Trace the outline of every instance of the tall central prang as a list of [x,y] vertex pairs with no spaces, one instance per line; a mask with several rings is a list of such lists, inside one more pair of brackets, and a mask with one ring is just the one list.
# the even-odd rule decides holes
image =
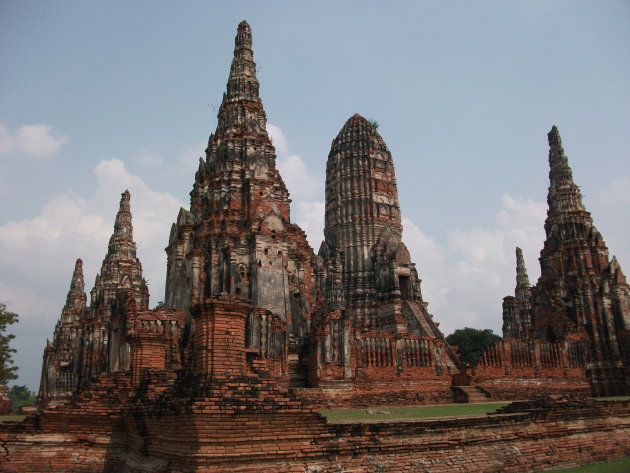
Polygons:
[[218,123],[215,133],[210,136],[205,159],[201,159],[191,194],[190,210],[181,209],[177,221],[173,224],[167,249],[168,261],[165,303],[167,307],[186,310],[210,297],[227,294],[277,315],[287,324],[294,346],[298,345],[309,323],[308,316],[310,307],[313,302],[311,265],[313,257],[304,232],[290,221],[289,193],[275,165],[275,150],[266,129],[266,117],[261,100],[252,49],[251,27],[243,21],[238,26],[233,59],[225,93],[218,115]]

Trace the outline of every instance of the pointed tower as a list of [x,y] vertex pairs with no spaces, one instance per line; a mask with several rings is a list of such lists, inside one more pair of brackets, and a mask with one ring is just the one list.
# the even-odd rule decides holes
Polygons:
[[[324,234],[325,253],[343,255],[342,296],[346,304],[372,303],[378,300],[395,296],[396,284],[376,290],[372,257],[379,257],[378,250],[396,251],[402,235],[402,228],[393,163],[389,151],[373,125],[356,113],[346,123],[333,141],[326,166],[326,211]],[[420,287],[408,286],[409,296],[413,298],[413,290]],[[381,242],[380,248],[376,250],[375,243]],[[371,254],[373,248],[377,251]]]
[[122,193],[114,225],[114,231],[109,241],[107,254],[103,260],[100,272],[96,275],[95,284],[91,292],[91,304],[82,321],[81,356],[81,377],[86,380],[105,371],[115,371],[129,369],[128,349],[126,338],[126,311],[143,311],[148,309],[149,297],[148,288],[142,274],[142,266],[136,254],[137,247],[133,237],[132,217],[130,206],[131,193],[127,190]]
[[[620,274],[620,269],[615,259],[609,261],[608,250],[601,235],[594,225],[590,213],[585,210],[579,188],[573,181],[572,172],[563,148],[558,129],[554,126],[548,135],[549,143],[550,184],[547,201],[549,207],[545,223],[546,239],[540,257],[541,275],[534,289],[534,330],[537,337],[549,341],[569,339],[587,339],[590,346],[590,357],[589,370],[595,391],[599,393],[617,393],[626,390],[622,367],[624,358],[618,337],[619,332],[628,330],[628,286],[613,274]],[[616,287],[617,302],[612,300],[611,285]]]
[[524,300],[530,297],[531,293],[531,289],[522,251],[518,246],[516,249],[516,258],[517,262],[516,269],[516,285],[515,292],[517,300]]
[[191,195],[190,210],[181,209],[176,222],[172,227],[167,253],[168,263],[165,302],[167,308],[186,310],[210,298],[228,295],[250,304],[254,312],[267,311],[280,319],[288,327],[291,350],[296,351],[308,330],[314,288],[312,264],[314,256],[303,231],[290,221],[289,193],[275,165],[275,150],[266,130],[266,118],[261,99],[252,49],[251,28],[244,20],[238,26],[233,59],[225,93],[218,114],[217,129],[210,136],[204,159],[200,160]]
[[115,219],[114,231],[109,241],[108,251],[102,263],[100,272],[96,277],[95,285],[91,292],[91,309],[95,311],[102,310],[108,311],[111,303],[116,299],[118,290],[123,288],[132,290],[139,310],[147,310],[149,297],[147,285],[142,275],[142,266],[136,255],[137,246],[133,238],[132,216],[130,206],[130,194],[127,190],[122,193],[118,212]]
[[85,293],[82,260],[77,258],[75,265],[69,291],[59,320],[56,325],[52,342],[48,342],[44,354],[39,396],[39,402],[47,404],[54,399],[59,400],[70,396],[77,387],[78,377],[78,356],[80,326],[79,321],[85,310],[87,297]]
[[516,247],[516,281],[515,296],[508,296],[503,299],[503,338],[527,339],[531,338],[532,309],[531,306],[531,288],[524,261],[522,250]]
[[[348,120],[332,143],[326,166],[326,206],[324,240],[319,251],[318,286],[324,293],[321,310],[314,325],[311,371],[316,375],[311,384],[330,387],[339,386],[340,379],[358,388],[366,382],[369,387],[360,388],[373,393],[390,389],[391,383],[402,376],[410,380],[406,388],[400,388],[393,398],[406,399],[425,389],[435,389],[431,396],[445,400],[450,397],[450,377],[445,375],[458,369],[460,363],[429,314],[421,295],[420,281],[408,250],[402,240],[402,226],[393,161],[390,153],[374,125],[356,113]],[[359,389],[350,395],[359,395]]]
[[[388,148],[374,126],[357,113],[348,120],[332,143],[326,170],[326,209],[324,235],[325,239],[319,253],[328,269],[326,277],[331,281],[327,286],[326,301],[329,308],[342,307],[353,320],[353,324],[364,329],[375,329],[397,332],[413,331],[435,337],[440,335],[425,316],[417,271],[402,240],[402,226],[393,161]],[[403,310],[403,301],[409,301],[418,316],[406,317]],[[342,286],[337,290],[333,290],[336,284]]]

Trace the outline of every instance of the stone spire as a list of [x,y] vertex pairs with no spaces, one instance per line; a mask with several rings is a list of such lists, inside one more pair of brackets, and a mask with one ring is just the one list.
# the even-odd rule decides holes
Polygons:
[[223,100],[229,102],[245,101],[260,102],[259,93],[259,83],[256,77],[256,66],[253,60],[252,42],[251,27],[246,21],[242,21],[238,26],[237,34],[235,41],[234,57],[232,63],[228,80],[226,93]]
[[547,201],[549,206],[549,215],[551,216],[565,212],[578,211],[585,211],[582,201],[582,197],[578,186],[573,182],[572,171],[568,164],[568,160],[564,152],[560,135],[556,126],[554,125],[548,135],[548,139],[550,148],[549,153],[549,160],[550,170],[549,175],[550,183]]
[[130,289],[134,292],[138,309],[143,310],[147,309],[149,296],[147,286],[142,274],[142,266],[136,255],[137,246],[133,238],[132,216],[130,206],[130,192],[126,189],[121,195],[119,210],[115,218],[114,231],[109,240],[108,251],[103,261],[100,272],[96,277],[95,285],[91,292],[91,309],[105,308],[116,298],[118,289]]
[[347,303],[372,300],[376,297],[371,256],[372,249],[380,240],[383,251],[395,252],[402,236],[402,227],[393,162],[389,150],[373,125],[358,113],[349,118],[333,142],[327,161],[326,176],[326,210],[324,234],[327,254],[343,253],[343,295]]
[[527,339],[531,338],[532,312],[532,291],[524,261],[522,250],[518,246],[516,249],[516,281],[515,296],[506,296],[503,300],[502,313],[503,323],[503,338]]
[[327,310],[343,309],[345,314],[361,330],[379,330],[398,333],[409,332],[431,337],[442,337],[427,311],[420,292],[420,280],[407,248],[401,240],[402,227],[396,180],[392,156],[375,126],[358,113],[349,118],[333,142],[327,161],[326,176],[326,206],[324,238],[319,254],[323,261],[325,282],[320,285],[326,290],[325,298]]
[[132,219],[130,205],[130,194],[128,190],[125,190],[121,195],[119,210],[116,216],[114,227],[114,232],[110,238],[109,245],[110,250],[113,248],[133,247],[134,252],[136,247],[133,241],[133,234]]
[[252,49],[251,27],[244,21],[238,25],[233,58],[215,133],[210,136],[205,159],[201,159],[191,194],[190,211],[182,209],[171,231],[167,253],[168,263],[165,302],[166,307],[187,310],[207,299],[227,293],[273,313],[286,321],[292,333],[300,337],[310,315],[309,309],[313,298],[307,279],[312,277],[311,262],[314,258],[303,231],[290,222],[289,193],[275,165],[275,150],[266,130],[266,117],[261,100]]
[[70,286],[60,318],[56,325],[52,342],[48,342],[44,352],[39,397],[41,403],[48,403],[51,399],[67,397],[76,389],[78,378],[77,370],[78,362],[80,323],[86,307],[86,298],[82,264],[82,259],[77,259],[75,265]]
[[245,162],[260,161],[271,167],[275,167],[275,152],[266,130],[266,116],[259,94],[259,83],[256,76],[256,65],[253,58],[251,29],[248,23],[244,21],[239,24],[235,44],[234,54],[227,85],[219,111],[217,128],[214,134],[210,136],[208,147],[206,151],[207,164],[210,172],[220,167],[229,168],[241,165]]
[[517,262],[516,269],[516,284],[515,293],[517,300],[521,300],[529,298],[531,295],[531,288],[522,252],[521,248],[516,247],[516,258]]
[[65,344],[66,335],[70,335],[69,332],[76,332],[78,325],[79,319],[85,308],[86,301],[85,286],[84,282],[82,260],[77,258],[75,265],[69,290],[67,295],[66,302],[62,310],[61,316],[55,328],[54,344]]
[[630,320],[629,308],[630,302],[625,282],[615,278],[617,262],[609,262],[608,250],[602,236],[594,225],[590,214],[584,207],[581,194],[573,179],[557,128],[554,126],[548,135],[549,145],[550,183],[548,197],[549,208],[545,224],[546,238],[540,257],[541,275],[533,291],[533,318],[536,337],[551,341],[570,339],[583,339],[588,341],[591,349],[590,371],[595,392],[609,394],[622,391],[620,387],[624,382],[620,370],[622,355],[618,338],[627,324],[623,320]]

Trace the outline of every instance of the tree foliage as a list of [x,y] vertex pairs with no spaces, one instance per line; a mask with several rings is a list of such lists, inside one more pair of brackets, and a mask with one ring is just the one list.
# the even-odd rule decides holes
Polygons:
[[446,337],[447,342],[451,345],[457,346],[461,362],[476,366],[485,349],[500,338],[498,335],[494,334],[491,329],[483,329],[483,330],[466,327],[457,330]]
[[26,385],[19,386],[15,385],[9,389],[9,395],[12,401],[13,412],[19,412],[21,407],[26,406],[34,406],[37,401],[35,394],[29,391]]
[[6,305],[0,302],[0,385],[6,385],[9,381],[17,378],[16,372],[18,368],[14,366],[12,356],[16,351],[16,350],[10,347],[10,342],[15,336],[11,334],[6,334],[7,326],[16,323],[18,320],[18,315],[12,312],[6,311]]

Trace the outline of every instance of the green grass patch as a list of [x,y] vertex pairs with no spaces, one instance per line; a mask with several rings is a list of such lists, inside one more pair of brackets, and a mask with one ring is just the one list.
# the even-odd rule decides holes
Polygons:
[[610,462],[600,463],[566,469],[551,470],[549,473],[626,473],[630,471],[630,457],[621,460]]
[[392,408],[380,407],[357,409],[323,410],[319,412],[325,416],[328,422],[357,422],[372,421],[403,420],[446,417],[455,417],[481,415],[491,413],[509,403],[493,403],[471,404],[454,404],[430,406]]
[[617,400],[629,400],[630,398],[630,396],[612,396],[608,397],[598,397],[593,399],[600,401]]
[[0,416],[0,422],[7,421],[21,421],[27,416],[23,415],[3,415],[5,416]]

